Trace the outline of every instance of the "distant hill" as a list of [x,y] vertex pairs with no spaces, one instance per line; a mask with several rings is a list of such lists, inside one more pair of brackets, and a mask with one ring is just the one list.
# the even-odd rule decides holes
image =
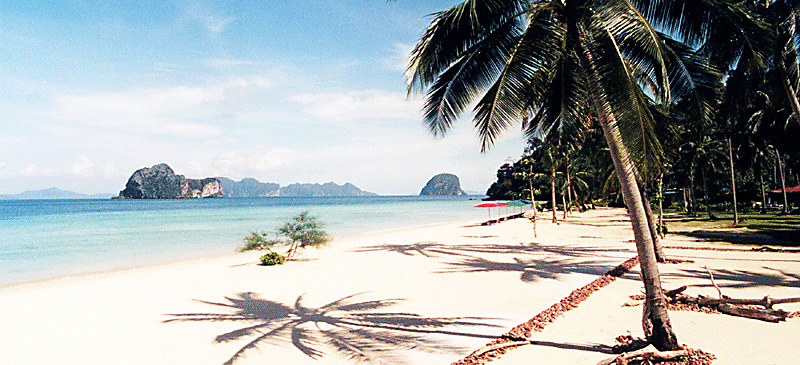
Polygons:
[[342,185],[330,182],[324,184],[312,183],[296,183],[281,187],[278,183],[261,182],[252,178],[245,178],[240,181],[236,181],[225,177],[217,177],[222,185],[225,197],[253,197],[276,196],[301,197],[324,196],[371,196],[378,195],[373,193],[364,191],[350,183],[346,183]]
[[277,196],[281,185],[274,183],[264,183],[252,178],[245,178],[240,181],[236,181],[225,177],[216,177],[221,183],[225,197],[252,197]]
[[343,185],[339,185],[332,182],[329,182],[324,184],[304,184],[296,183],[280,188],[279,195],[282,196],[373,196],[378,195],[373,193],[364,191],[350,183],[346,183]]
[[0,195],[0,199],[12,200],[33,199],[108,199],[115,195],[111,193],[103,194],[96,194],[92,195],[77,193],[72,191],[62,190],[54,187],[46,189],[27,191],[17,194],[10,194]]

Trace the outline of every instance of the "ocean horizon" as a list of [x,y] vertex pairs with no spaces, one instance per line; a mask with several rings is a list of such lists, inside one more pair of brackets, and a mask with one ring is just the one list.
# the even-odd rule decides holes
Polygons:
[[252,198],[133,200],[87,199],[0,200],[0,286],[47,279],[193,259],[235,252],[242,244],[242,239],[254,230],[267,231],[272,230],[294,215],[307,210],[319,218],[333,239],[359,234],[461,220],[478,220],[487,218],[486,209],[474,208],[483,196],[366,196],[362,197],[268,197]]

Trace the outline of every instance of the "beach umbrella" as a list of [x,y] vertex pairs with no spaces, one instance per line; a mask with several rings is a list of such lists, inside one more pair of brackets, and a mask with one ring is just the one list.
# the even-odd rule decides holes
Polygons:
[[477,208],[488,208],[489,214],[490,219],[491,217],[491,208],[496,207],[508,206],[508,204],[507,203],[499,202],[493,202],[489,203],[485,203],[474,206]]
[[529,205],[527,204],[526,204],[519,200],[513,200],[515,201],[511,201],[507,202],[508,206],[515,207],[521,207]]

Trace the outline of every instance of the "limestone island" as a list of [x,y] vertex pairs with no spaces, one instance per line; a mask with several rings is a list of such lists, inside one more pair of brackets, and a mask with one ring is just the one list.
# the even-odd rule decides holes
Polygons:
[[421,190],[420,195],[468,195],[461,188],[459,179],[456,175],[447,173],[441,173],[431,178],[427,183],[425,187]]
[[181,175],[177,175],[169,165],[163,163],[147,168],[143,168],[134,172],[126,184],[125,189],[121,191],[117,199],[171,199],[194,198],[221,198],[225,195],[220,181],[216,178],[194,179],[188,179]]

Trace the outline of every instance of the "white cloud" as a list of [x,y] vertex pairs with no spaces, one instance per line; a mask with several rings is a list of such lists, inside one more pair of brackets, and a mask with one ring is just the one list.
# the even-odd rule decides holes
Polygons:
[[303,105],[305,112],[321,119],[331,121],[341,122],[345,121],[399,119],[419,119],[419,111],[422,103],[418,100],[408,100],[403,93],[381,91],[383,90],[367,90],[363,91],[352,91],[344,93],[331,93],[299,94],[291,96],[287,100]]
[[191,138],[210,138],[221,135],[224,132],[222,128],[206,124],[186,122],[179,122],[177,123],[167,123],[161,126],[160,131],[162,134],[166,135]]
[[36,164],[30,164],[20,169],[17,175],[23,177],[50,177],[57,176],[60,174],[57,170],[50,168],[45,168],[41,167]]
[[205,27],[207,31],[213,34],[219,34],[225,31],[228,25],[236,19],[232,17],[221,16],[223,17],[208,16],[200,19]]
[[116,164],[112,162],[108,162],[103,165],[102,172],[102,176],[105,178],[111,178],[118,177],[123,175],[120,171]]
[[187,111],[195,110],[221,98],[221,90],[196,87],[187,87],[179,86],[160,89],[142,89],[131,91],[110,93],[69,94],[56,97],[55,102],[55,111],[49,114],[53,118],[84,122],[88,124],[107,125],[120,123],[149,122],[161,121],[169,117],[178,116]]
[[246,60],[228,59],[210,59],[205,62],[209,67],[220,68],[230,67],[233,66],[252,65],[254,62]]
[[[273,172],[290,164],[294,159],[297,153],[287,148],[271,147],[261,145],[245,150],[229,150],[218,153],[211,161],[214,170],[213,175],[229,176],[236,178],[258,176],[265,176]],[[192,167],[200,170],[207,170],[206,164],[202,164]]]
[[409,62],[410,56],[414,46],[408,44],[398,43],[394,43],[389,51],[389,56],[384,59],[384,65],[389,69],[395,71],[406,71]]
[[81,155],[78,159],[79,160],[70,167],[69,171],[72,175],[80,177],[93,177],[95,164],[85,155]]
[[265,93],[273,87],[273,82],[263,77],[236,78],[224,83],[204,87],[176,86],[161,88],[138,89],[129,91],[77,94],[68,94],[55,97],[53,109],[44,115],[55,120],[77,122],[84,125],[116,129],[131,133],[142,133],[172,136],[215,137],[220,135],[225,131],[214,124],[225,118],[229,118],[265,107]]
[[224,14],[224,12],[221,8],[213,6],[213,4],[194,2],[186,3],[184,10],[186,19],[190,22],[199,25],[212,36],[215,36],[225,31],[230,23],[236,20],[235,18]]

